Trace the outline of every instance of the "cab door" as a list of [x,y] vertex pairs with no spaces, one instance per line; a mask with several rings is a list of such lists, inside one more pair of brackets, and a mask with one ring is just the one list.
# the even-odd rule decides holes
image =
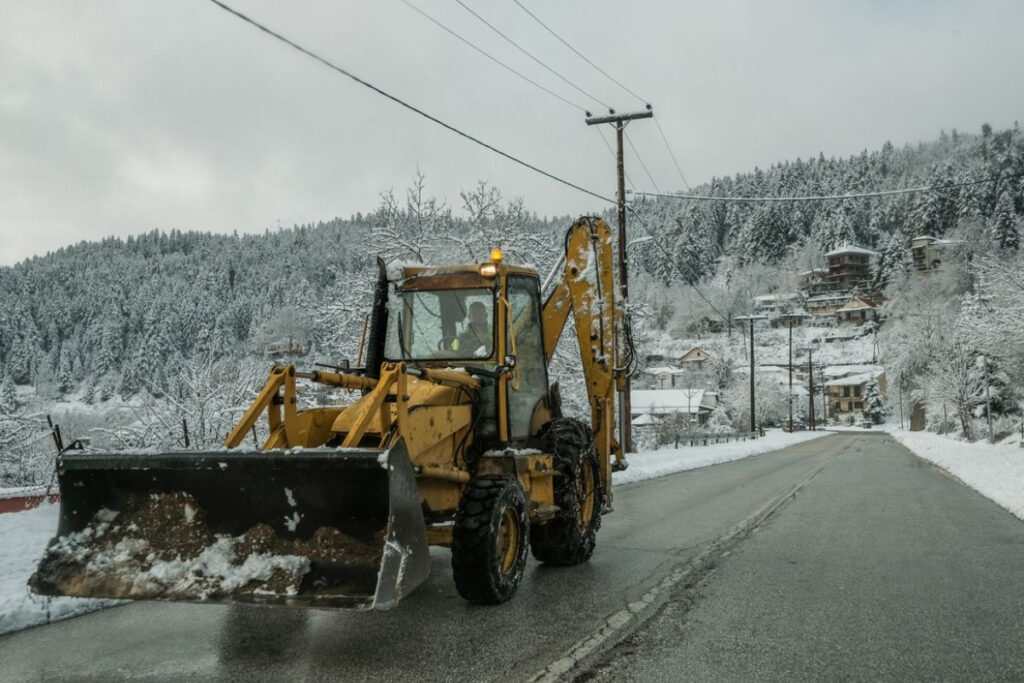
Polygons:
[[516,355],[516,367],[508,388],[509,437],[513,441],[523,441],[532,435],[531,428],[535,413],[548,397],[548,380],[543,345],[538,278],[519,275],[509,275],[507,281],[509,316],[506,328],[506,353]]

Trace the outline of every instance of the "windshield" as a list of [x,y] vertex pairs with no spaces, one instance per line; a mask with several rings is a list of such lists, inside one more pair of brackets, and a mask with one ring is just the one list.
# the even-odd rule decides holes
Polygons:
[[451,290],[427,290],[400,292],[392,296],[385,354],[389,360],[411,359],[416,360],[447,359],[486,359],[492,356],[494,340],[494,295],[492,290],[484,288]]

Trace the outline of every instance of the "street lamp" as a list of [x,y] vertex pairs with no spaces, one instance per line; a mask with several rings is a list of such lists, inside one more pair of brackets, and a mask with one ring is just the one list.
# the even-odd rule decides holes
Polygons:
[[756,431],[755,412],[755,366],[754,343],[754,322],[757,320],[763,320],[767,317],[763,315],[747,315],[745,316],[736,316],[732,319],[742,322],[749,321],[750,325],[749,340],[750,350],[750,432]]

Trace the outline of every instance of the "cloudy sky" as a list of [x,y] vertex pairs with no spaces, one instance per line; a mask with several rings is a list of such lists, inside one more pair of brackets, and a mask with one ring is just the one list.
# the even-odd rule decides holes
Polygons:
[[[0,266],[82,240],[171,228],[249,232],[374,210],[384,189],[403,189],[418,166],[426,175],[430,191],[459,209],[459,190],[485,178],[541,214],[575,214],[602,209],[600,202],[530,173],[426,121],[262,34],[205,0],[0,0]],[[579,50],[652,104],[691,184],[799,156],[852,154],[890,140],[898,145],[932,139],[943,129],[977,131],[982,123],[1010,127],[1024,112],[1019,66],[1024,63],[1024,2],[958,2],[740,2],[520,0]],[[549,171],[604,194],[614,192],[614,167],[608,150],[580,111],[519,80],[462,44],[398,0],[359,2],[232,0],[235,7],[409,102]],[[463,1],[576,85],[622,111],[641,107],[640,103],[569,52],[510,0]],[[514,49],[453,0],[408,0],[510,65],[576,104],[600,112],[598,105]],[[678,190],[682,184],[652,122],[640,121],[628,129],[660,190]],[[628,149],[626,170],[641,190],[653,187]]]

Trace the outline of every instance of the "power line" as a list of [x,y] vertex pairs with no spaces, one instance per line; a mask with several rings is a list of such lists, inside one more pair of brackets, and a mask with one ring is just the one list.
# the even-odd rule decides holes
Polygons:
[[[516,5],[562,44],[582,60],[623,90],[639,100],[646,105],[647,101],[625,85],[605,71],[584,55],[576,48],[562,37],[518,0],[512,0]],[[659,122],[655,119],[661,138],[672,160],[685,188],[689,191],[690,187],[684,176],[677,158],[668,142],[667,138]],[[656,186],[652,178],[652,185]]]
[[455,1],[468,12],[514,47],[574,89],[588,98],[610,110],[611,107],[580,87],[560,73],[556,71],[513,40],[489,22],[467,5],[461,0]]
[[628,134],[624,132],[624,136],[646,175],[657,193],[660,193],[660,190],[635,146]]
[[640,196],[685,200],[704,201],[718,201],[744,203],[771,202],[824,201],[877,197],[908,194],[937,191],[993,182],[997,182],[1024,177],[1024,173],[1007,175],[993,176],[971,181],[870,192],[824,195],[776,197],[757,196],[753,197],[682,194],[670,194],[643,192],[634,193]]
[[401,2],[434,24],[479,53],[518,77],[564,103],[580,111],[586,112],[586,108],[575,103],[565,98],[530,78],[484,50],[470,41],[423,10],[413,4],[408,0],[401,0]]
[[616,204],[614,200],[543,170],[515,156],[489,144],[470,134],[435,117],[355,75],[314,52],[301,46],[264,25],[218,0],[208,0],[212,3],[263,32],[361,85],[456,134],[489,150],[513,162],[564,185],[611,204]]
[[707,298],[696,284],[700,279],[690,266],[684,262],[683,264],[690,272],[689,278],[681,269],[677,259],[673,257],[655,235],[653,231],[635,208],[627,204],[626,207],[641,224],[653,242],[665,256],[667,261],[675,268],[678,274],[682,276],[684,280],[697,294],[727,325],[731,324],[730,319],[726,316]]
[[663,142],[670,155],[682,182],[687,191],[691,191],[691,189],[685,178],[678,161],[657,118],[655,116],[655,122]]
[[647,101],[599,67],[575,48],[528,9],[518,0],[512,0],[515,4],[566,47],[588,64],[611,81],[628,93],[640,100],[642,104],[647,104]]

